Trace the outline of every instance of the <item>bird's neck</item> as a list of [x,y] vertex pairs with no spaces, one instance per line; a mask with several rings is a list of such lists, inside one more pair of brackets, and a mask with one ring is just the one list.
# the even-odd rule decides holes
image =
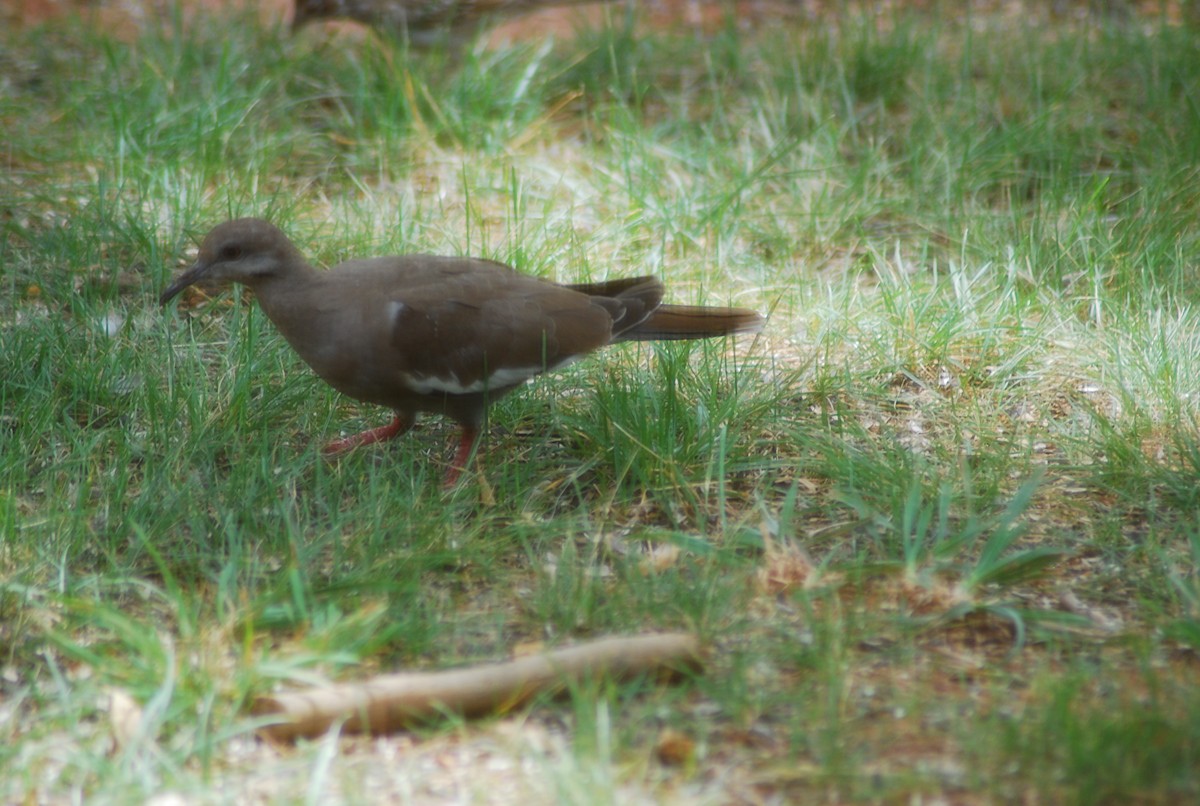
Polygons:
[[302,260],[294,260],[281,264],[279,270],[250,279],[245,284],[251,288],[267,316],[277,324],[305,317],[311,302],[317,301],[321,295],[315,288],[321,284],[324,274]]

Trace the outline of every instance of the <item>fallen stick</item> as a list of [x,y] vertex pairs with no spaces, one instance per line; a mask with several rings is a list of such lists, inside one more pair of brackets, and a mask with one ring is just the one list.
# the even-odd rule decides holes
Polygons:
[[258,697],[251,708],[255,715],[277,715],[281,720],[260,729],[269,738],[283,741],[321,735],[340,721],[342,732],[380,734],[395,731],[447,713],[473,717],[517,707],[539,692],[559,692],[570,684],[592,677],[607,676],[621,680],[640,674],[657,673],[669,680],[678,678],[683,671],[698,672],[702,667],[702,654],[696,637],[678,633],[602,639],[502,663],[434,672],[392,674],[359,683],[341,684]]

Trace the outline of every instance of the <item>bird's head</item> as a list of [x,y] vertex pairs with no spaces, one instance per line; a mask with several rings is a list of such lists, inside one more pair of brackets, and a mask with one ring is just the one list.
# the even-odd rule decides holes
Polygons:
[[253,288],[262,281],[285,273],[291,266],[304,265],[303,258],[281,230],[263,219],[244,218],[226,222],[214,228],[201,243],[196,262],[170,285],[160,296],[160,304],[165,304],[188,286],[203,281],[216,284],[238,282]]

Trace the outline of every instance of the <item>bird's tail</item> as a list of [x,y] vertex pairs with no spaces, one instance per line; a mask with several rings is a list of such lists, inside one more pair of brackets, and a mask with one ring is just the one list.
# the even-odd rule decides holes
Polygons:
[[735,334],[760,332],[766,320],[756,312],[748,309],[724,307],[691,306],[662,304],[645,321],[621,334],[620,340],[635,340],[640,341],[708,338]]
[[608,308],[613,317],[613,342],[694,339],[761,331],[765,320],[755,311],[740,308],[693,306],[662,304],[663,286],[658,279],[651,277],[636,277],[567,286],[573,290],[592,296],[595,302]]

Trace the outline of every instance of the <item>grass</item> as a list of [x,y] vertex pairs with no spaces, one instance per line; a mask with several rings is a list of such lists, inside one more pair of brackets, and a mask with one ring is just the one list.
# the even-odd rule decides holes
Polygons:
[[[819,23],[662,30],[623,20],[558,43],[524,42],[448,55],[278,31],[249,21],[149,26],[127,42],[70,18],[1,35],[0,117],[7,132],[0,183],[0,800],[125,802],[174,791],[190,802],[399,799],[730,802],[734,800],[1172,802],[1200,797],[1200,698],[1194,685],[1200,647],[1200,386],[1197,264],[1200,260],[1200,60],[1193,29],[1161,17],[1051,16],[1031,6],[1030,16],[869,14],[850,4]],[[155,298],[209,226],[239,214],[271,217],[318,263],[405,250],[482,255],[561,282],[650,272],[665,278],[671,301],[745,304],[771,313],[764,335],[721,343],[622,346],[554,373],[495,405],[478,467],[494,500],[473,480],[448,495],[438,486],[455,430],[431,417],[402,441],[324,462],[318,447],[338,433],[382,423],[388,413],[341,398],[307,371],[243,294],[160,310]],[[280,684],[498,659],[520,644],[660,629],[695,630],[713,649],[708,671],[678,688],[594,684],[499,719],[440,725],[383,742],[319,740],[288,751],[255,742],[248,701]],[[106,704],[115,691],[141,708],[140,730],[117,748]]]

